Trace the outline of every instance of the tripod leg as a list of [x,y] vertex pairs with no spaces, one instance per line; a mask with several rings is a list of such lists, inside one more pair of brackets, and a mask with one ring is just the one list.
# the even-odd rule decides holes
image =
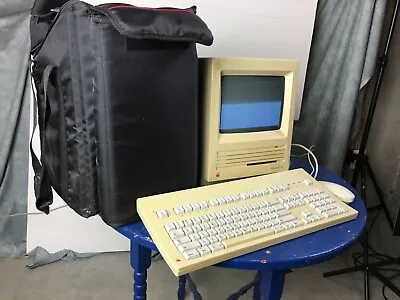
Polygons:
[[354,267],[351,267],[334,271],[330,271],[330,272],[323,273],[323,277],[330,277],[343,274],[349,273],[357,271],[364,270],[364,265],[360,266]]
[[[369,262],[368,255],[368,229],[367,225],[366,225],[363,238],[363,252],[364,260],[363,262],[365,267],[364,270],[364,298],[365,300],[369,300],[370,293],[369,292],[369,271],[368,266]],[[365,167],[364,163],[361,163],[360,173],[361,181],[361,195],[363,200],[366,206],[366,180]]]

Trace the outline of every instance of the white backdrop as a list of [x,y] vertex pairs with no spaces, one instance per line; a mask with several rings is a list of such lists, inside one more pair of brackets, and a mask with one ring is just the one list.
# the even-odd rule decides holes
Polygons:
[[[273,58],[296,59],[300,60],[299,78],[297,96],[296,117],[299,115],[308,59],[314,24],[317,0],[256,0],[250,1],[228,0],[194,0],[190,1],[182,0],[137,0],[133,1],[125,0],[124,3],[131,3],[137,6],[158,7],[164,6],[183,7],[197,6],[198,10],[197,14],[205,21],[213,33],[214,37],[214,44],[210,47],[198,46],[199,57],[209,56],[220,57],[264,57]],[[65,208],[46,215],[28,215],[27,251],[37,246],[41,246],[52,252],[64,249],[70,249],[83,252],[95,252],[124,251],[129,249],[128,241],[102,222],[98,216],[87,219],[80,217],[69,208]],[[37,212],[34,202],[33,189],[33,174],[30,168],[29,181],[29,189],[28,212]],[[56,194],[52,208],[65,204]],[[87,2],[95,5],[106,2],[93,0]],[[37,148],[39,144],[37,136],[33,143]]]

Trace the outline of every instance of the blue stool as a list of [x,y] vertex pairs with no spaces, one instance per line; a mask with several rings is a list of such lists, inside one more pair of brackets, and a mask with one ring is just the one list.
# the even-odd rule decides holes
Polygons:
[[[231,296],[229,300],[237,299],[239,294],[243,293],[249,288],[254,286],[254,300],[264,299],[277,300],[281,298],[286,273],[292,269],[320,263],[334,257],[354,243],[363,232],[366,222],[366,209],[360,197],[351,186],[342,179],[321,167],[317,179],[338,183],[348,188],[354,192],[357,198],[350,205],[359,212],[357,219],[273,246],[257,251],[217,264],[216,267],[231,268],[258,271],[255,280],[242,290]],[[130,260],[134,271],[134,300],[146,300],[147,280],[147,270],[151,264],[151,251],[158,251],[142,222],[137,222],[116,229],[120,233],[131,240]],[[178,295],[179,300],[184,298],[186,282],[188,283],[196,300],[201,298],[191,280],[190,276],[181,276],[179,280]],[[307,161],[300,159],[292,159],[291,168],[303,168],[309,171],[309,166]]]

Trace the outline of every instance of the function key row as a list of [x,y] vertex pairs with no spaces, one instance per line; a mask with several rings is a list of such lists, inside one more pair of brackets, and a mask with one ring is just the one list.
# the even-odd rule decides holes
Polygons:
[[[177,215],[183,215],[183,214],[208,208],[209,206],[214,207],[223,205],[243,200],[251,199],[269,194],[272,194],[288,190],[290,186],[286,185],[278,185],[274,186],[270,186],[266,188],[262,189],[258,189],[237,194],[229,195],[223,197],[219,197],[215,199],[212,199],[208,201],[202,201],[197,203],[189,204],[184,205],[173,208],[174,213]],[[161,219],[162,218],[157,212],[157,214]],[[165,216],[165,214],[162,215]]]
[[173,209],[176,215],[181,215],[185,213],[190,213],[188,212],[196,211],[208,208],[208,205],[206,201],[201,201],[201,202],[183,205],[182,206],[178,206]]

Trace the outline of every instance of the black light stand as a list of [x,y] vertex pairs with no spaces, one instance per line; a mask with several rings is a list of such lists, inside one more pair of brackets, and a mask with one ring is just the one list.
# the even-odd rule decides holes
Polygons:
[[[376,180],[366,154],[366,148],[375,110],[380,91],[384,73],[388,60],[388,54],[395,26],[399,8],[400,0],[396,0],[387,37],[383,54],[380,58],[378,64],[379,68],[377,80],[374,89],[367,117],[364,131],[362,137],[359,152],[356,156],[356,164],[352,180],[352,186],[356,188],[360,174],[361,180],[361,194],[366,206],[366,175],[369,175],[377,193],[380,203],[377,207],[370,208],[369,210],[378,208],[382,208],[385,214],[391,228],[393,230],[394,226],[388,210],[383,200],[383,194]],[[324,278],[356,271],[364,271],[364,300],[370,300],[369,285],[369,275],[374,276],[400,297],[400,289],[395,286],[390,279],[379,272],[378,267],[400,263],[400,256],[394,259],[386,260],[375,263],[369,263],[368,242],[368,232],[367,225],[363,237],[363,263],[359,266],[328,272],[323,274]]]

